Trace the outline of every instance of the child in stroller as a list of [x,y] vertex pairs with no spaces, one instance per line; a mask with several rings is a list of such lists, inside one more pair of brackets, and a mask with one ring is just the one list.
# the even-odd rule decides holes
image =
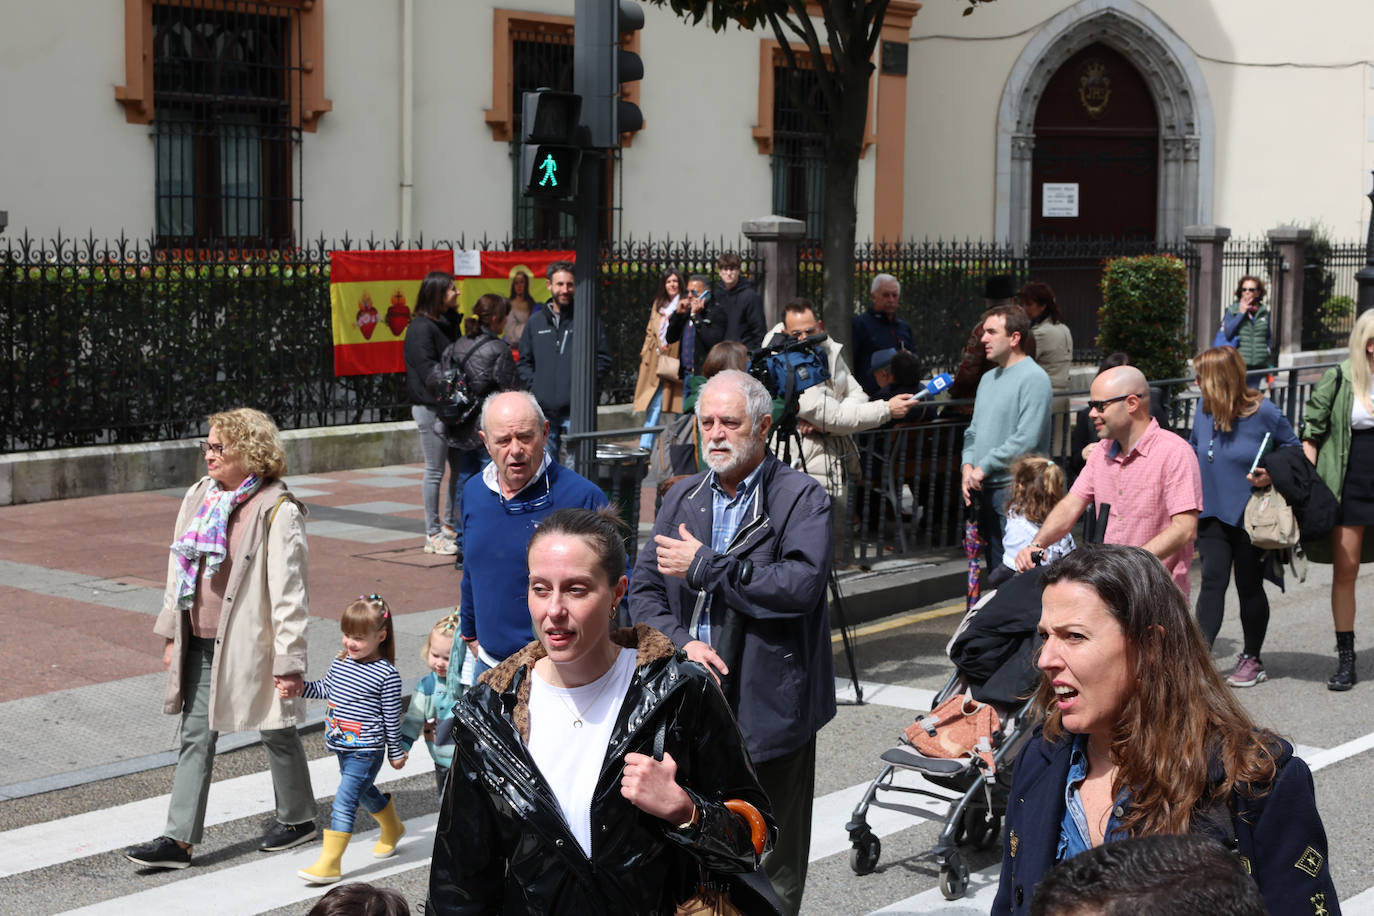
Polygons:
[[[929,855],[940,868],[940,888],[947,900],[959,899],[967,889],[969,872],[957,847],[966,842],[985,850],[998,843],[1011,780],[1011,764],[1034,723],[1028,721],[1029,701],[1039,677],[1034,662],[1036,628],[1040,617],[1041,566],[1008,579],[967,613],[947,651],[957,670],[935,697],[932,711],[907,729],[901,743],[880,755],[882,766],[846,825],[852,845],[851,868],[857,875],[872,873],[879,859],[882,845],[866,819],[870,807],[901,811],[945,824]],[[911,793],[949,803],[943,814],[882,800],[881,793]],[[893,780],[898,771],[912,771],[920,775],[923,786],[899,785]],[[967,718],[977,720],[985,726],[971,732],[973,740],[948,740],[951,730],[963,734],[971,731]]]

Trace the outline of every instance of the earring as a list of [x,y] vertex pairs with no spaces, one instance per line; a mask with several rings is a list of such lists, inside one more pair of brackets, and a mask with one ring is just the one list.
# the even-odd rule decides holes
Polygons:
[[609,619],[614,620],[617,615],[617,605],[612,605],[609,615]]

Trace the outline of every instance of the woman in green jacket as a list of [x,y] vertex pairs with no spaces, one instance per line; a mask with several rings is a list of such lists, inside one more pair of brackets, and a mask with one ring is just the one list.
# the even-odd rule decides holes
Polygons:
[[1356,682],[1354,639],[1355,583],[1361,561],[1374,559],[1374,541],[1365,541],[1365,526],[1374,525],[1374,311],[1365,311],[1354,324],[1349,340],[1350,358],[1326,372],[1314,388],[1306,408],[1301,437],[1305,455],[1316,465],[1317,473],[1340,502],[1340,517],[1331,535],[1333,573],[1331,600],[1337,642],[1338,668],[1326,684],[1330,690],[1348,691]]

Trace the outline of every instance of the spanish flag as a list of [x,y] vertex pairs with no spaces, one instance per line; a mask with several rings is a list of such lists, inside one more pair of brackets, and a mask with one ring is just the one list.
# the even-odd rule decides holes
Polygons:
[[330,283],[335,375],[350,375],[401,372],[405,370],[403,343],[422,280],[431,271],[453,271],[454,252],[445,250],[400,250],[396,251],[331,251]]
[[[574,261],[573,251],[520,251],[512,252],[425,250],[338,251],[332,251],[330,282],[335,376],[400,372],[405,370],[403,344],[422,280],[431,270],[453,273],[459,289],[459,315],[470,315],[478,298],[487,292],[509,297],[521,292],[538,304],[549,298],[545,274],[554,261]],[[519,341],[513,336],[510,341],[513,348]]]

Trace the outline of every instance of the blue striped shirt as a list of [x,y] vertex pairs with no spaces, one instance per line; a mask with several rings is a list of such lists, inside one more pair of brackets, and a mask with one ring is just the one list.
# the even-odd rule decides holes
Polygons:
[[401,678],[392,664],[383,659],[361,662],[346,657],[334,659],[324,679],[304,683],[304,697],[329,701],[325,721],[326,744],[333,751],[355,751],[387,748],[389,759],[398,759],[405,755],[401,734]]
[[[712,491],[712,550],[718,554],[726,552],[754,505],[760,478],[761,463],[737,485],[735,496],[731,497],[720,485],[714,470],[709,478]],[[708,593],[697,627],[696,637],[709,645],[713,645],[711,641],[711,597]]]

